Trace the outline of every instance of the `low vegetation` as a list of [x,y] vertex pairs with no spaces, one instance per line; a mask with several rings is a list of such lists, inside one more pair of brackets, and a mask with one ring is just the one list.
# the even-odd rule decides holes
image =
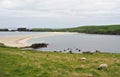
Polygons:
[[[120,75],[120,54],[104,53],[83,54],[77,54],[73,53],[73,54],[68,53],[50,52],[41,52],[30,50],[22,50],[18,48],[4,47],[0,47],[0,77],[119,77]],[[98,70],[99,65],[104,63],[108,65],[108,68],[105,70]],[[83,60],[81,60],[81,58],[86,58]]]
[[20,31],[24,32],[22,31],[27,32],[25,31],[30,32],[77,32],[82,33],[95,34],[109,34],[116,35],[120,35],[120,25],[106,25],[102,26],[103,25],[99,26],[86,26],[71,28],[67,28],[59,29],[45,28],[35,28],[31,29],[23,28],[19,28],[16,30],[1,29],[0,30],[1,31],[13,31],[11,32],[15,31],[19,31],[22,32]]
[[7,29],[0,29],[0,31],[10,31]]
[[79,32],[84,33],[97,34],[111,34],[120,35],[120,25],[110,25],[106,26],[86,26],[74,28],[69,29],[65,29],[71,32]]
[[46,32],[53,32],[54,30],[55,29],[47,28],[33,28],[32,31],[33,31],[37,32],[35,31]]
[[53,32],[53,31],[60,32],[77,32],[82,33],[95,34],[107,34],[120,35],[120,25],[107,25],[103,26],[85,26],[73,28],[69,28],[57,29],[40,29],[42,28],[38,29],[40,28],[32,29],[32,31],[42,31],[46,32],[44,31]]

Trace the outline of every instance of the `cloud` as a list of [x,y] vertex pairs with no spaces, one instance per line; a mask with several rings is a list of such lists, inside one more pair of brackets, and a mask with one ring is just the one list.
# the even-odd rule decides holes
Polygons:
[[[89,21],[93,20],[97,22],[101,21],[102,20],[107,20],[107,21],[111,19],[112,22],[114,17],[118,19],[117,21],[119,21],[120,15],[120,4],[119,6],[120,0],[0,0],[0,17],[23,17],[23,18],[27,17],[32,18],[32,17],[43,18],[48,18],[47,21],[51,18],[52,19],[59,19],[60,22],[63,21],[69,22],[74,21],[76,21],[72,23],[81,23],[77,20],[80,20],[86,23],[88,21]],[[117,19],[113,20],[115,21]],[[86,21],[84,20],[88,20]]]
[[6,16],[10,14],[9,13],[14,13],[13,17],[14,16],[39,16],[37,17],[42,16],[86,16],[95,15],[93,14],[97,15],[101,15],[106,14],[104,15],[111,14],[119,14],[120,12],[120,4],[119,6],[120,1],[118,0],[113,0],[115,1],[111,0],[0,0],[0,8],[3,13],[7,11],[8,13],[6,15]]

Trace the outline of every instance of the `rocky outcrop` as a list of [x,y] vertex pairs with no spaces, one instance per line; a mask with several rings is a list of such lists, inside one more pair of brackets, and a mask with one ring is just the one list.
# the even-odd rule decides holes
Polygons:
[[4,43],[0,43],[0,46],[5,46]]
[[94,54],[90,51],[86,51],[84,52],[82,53],[84,54]]
[[43,48],[48,46],[48,44],[46,43],[37,43],[33,44],[29,47],[35,49],[39,48]]

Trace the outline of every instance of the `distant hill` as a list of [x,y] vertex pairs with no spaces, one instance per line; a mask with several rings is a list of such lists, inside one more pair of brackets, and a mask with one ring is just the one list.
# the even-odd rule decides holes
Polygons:
[[120,35],[120,25],[105,25],[103,26],[84,26],[72,28],[66,28],[60,29],[56,29],[42,28],[35,28],[31,30],[34,31],[38,31],[47,32],[45,31],[50,32],[54,32],[52,31],[61,32],[77,32],[82,33],[95,34],[109,34]]
[[35,28],[31,29],[23,28],[19,28],[16,30],[2,29],[0,29],[0,31],[22,31],[37,32],[76,32],[81,33],[96,34],[109,34],[116,35],[120,35],[120,25],[102,25],[100,26],[83,26],[71,28],[65,28],[59,29],[45,28]]

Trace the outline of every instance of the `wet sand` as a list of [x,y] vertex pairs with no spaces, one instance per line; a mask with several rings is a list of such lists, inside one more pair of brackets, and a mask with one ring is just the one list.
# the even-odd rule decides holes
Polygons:
[[21,47],[30,46],[30,44],[26,43],[26,41],[31,39],[34,38],[41,37],[52,36],[59,35],[68,34],[72,34],[74,33],[62,32],[49,32],[51,33],[39,34],[34,34],[26,35],[12,36],[0,36],[0,43],[4,43],[6,46],[17,47]]

